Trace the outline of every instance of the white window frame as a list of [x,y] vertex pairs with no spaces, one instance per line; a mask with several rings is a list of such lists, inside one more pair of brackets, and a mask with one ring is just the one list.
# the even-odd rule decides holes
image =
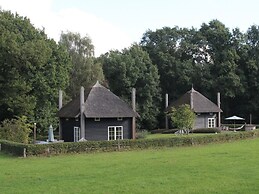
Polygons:
[[216,126],[215,118],[208,118],[208,128],[215,128]]
[[[123,126],[108,126],[108,138],[109,142],[110,140],[114,140],[123,139]],[[111,129],[114,129],[113,138],[111,138]],[[119,136],[120,138],[117,137]]]
[[80,139],[80,127],[74,127],[74,142],[78,142]]

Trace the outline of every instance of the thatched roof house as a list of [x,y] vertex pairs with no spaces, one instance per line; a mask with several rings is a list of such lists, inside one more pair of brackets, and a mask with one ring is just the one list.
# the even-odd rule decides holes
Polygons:
[[62,138],[66,141],[77,141],[82,138],[88,140],[101,140],[126,139],[134,138],[135,129],[134,118],[139,115],[125,102],[109,90],[97,82],[93,87],[86,90],[85,92],[82,87],[80,96],[71,101],[60,109],[58,113],[60,120],[62,131]]
[[168,111],[173,107],[177,107],[180,105],[186,104],[190,105],[191,109],[196,113],[196,118],[194,128],[208,128],[219,127],[220,122],[216,122],[218,119],[218,114],[219,116],[221,112],[224,112],[220,109],[220,105],[219,98],[218,96],[218,101],[219,105],[217,105],[197,91],[192,88],[192,89],[188,91],[183,95],[173,102],[168,106],[167,111]]

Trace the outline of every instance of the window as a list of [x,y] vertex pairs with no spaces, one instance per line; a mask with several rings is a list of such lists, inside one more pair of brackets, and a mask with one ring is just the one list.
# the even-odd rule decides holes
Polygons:
[[118,121],[122,121],[124,119],[122,117],[118,117],[117,119]]
[[80,138],[80,128],[78,127],[74,127],[74,142],[78,142]]
[[108,140],[114,140],[123,139],[123,127],[121,126],[109,126],[108,129]]
[[100,118],[98,117],[93,119],[95,120],[93,121],[100,121]]
[[214,128],[215,126],[215,118],[208,118],[208,128]]

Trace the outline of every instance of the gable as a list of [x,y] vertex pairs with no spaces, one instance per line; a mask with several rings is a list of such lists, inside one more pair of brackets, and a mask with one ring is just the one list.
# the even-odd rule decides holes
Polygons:
[[181,105],[186,104],[191,105],[191,96],[192,94],[193,102],[193,109],[195,113],[204,113],[219,112],[223,112],[218,106],[200,93],[193,89],[187,92],[182,96],[178,99],[172,103],[170,105],[167,109],[168,110],[172,107],[177,107]]
[[98,86],[94,86],[89,94],[87,99],[85,103],[85,109],[84,113],[87,118],[102,117],[108,118],[117,117],[133,117],[137,116],[137,113],[133,111],[133,109],[125,102],[109,90],[104,87],[100,85],[96,85]]
[[[85,92],[84,114],[87,118],[98,118],[96,117],[104,118],[127,117],[137,117],[138,115],[129,105],[109,90],[101,85],[97,82],[94,86],[86,91]],[[61,118],[75,118],[79,116],[80,114],[80,96],[77,96],[77,97],[68,103],[59,110],[57,115]]]

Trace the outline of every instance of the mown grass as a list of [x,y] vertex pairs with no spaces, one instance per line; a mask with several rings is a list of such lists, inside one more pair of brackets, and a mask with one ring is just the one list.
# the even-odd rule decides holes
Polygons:
[[231,143],[217,144],[212,144],[204,146],[168,148],[153,150],[132,151],[126,152],[101,153],[72,155],[66,155],[54,157],[30,158],[16,158],[0,154],[0,193],[258,193],[259,191],[259,139],[250,139]]

